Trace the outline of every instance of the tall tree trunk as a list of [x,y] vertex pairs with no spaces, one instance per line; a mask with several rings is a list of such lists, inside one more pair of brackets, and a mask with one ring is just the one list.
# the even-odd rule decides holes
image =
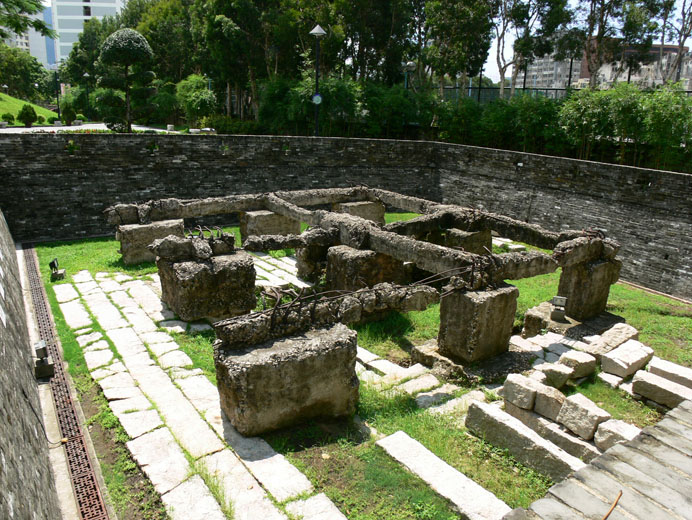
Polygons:
[[253,67],[250,67],[249,70],[250,79],[251,95],[251,103],[254,115],[254,119],[258,120],[259,107],[258,104],[258,93],[256,77],[255,72]]
[[226,110],[226,116],[231,118],[232,114],[231,99],[231,86],[229,81],[227,81],[226,84],[226,104],[225,102]]
[[130,107],[130,96],[129,73],[129,67],[127,64],[125,67],[125,83],[126,105],[126,112],[127,132],[132,133],[131,117],[130,112],[131,112]]

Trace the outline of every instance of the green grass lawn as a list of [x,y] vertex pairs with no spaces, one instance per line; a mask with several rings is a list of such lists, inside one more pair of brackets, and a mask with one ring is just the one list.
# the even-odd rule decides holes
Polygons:
[[57,113],[51,111],[29,102],[12,97],[6,94],[0,94],[0,115],[7,113],[11,113],[15,118],[15,126],[23,126],[23,123],[16,120],[16,118],[23,105],[28,104],[32,106],[36,112],[37,116],[43,116],[46,120],[50,117],[57,117]]

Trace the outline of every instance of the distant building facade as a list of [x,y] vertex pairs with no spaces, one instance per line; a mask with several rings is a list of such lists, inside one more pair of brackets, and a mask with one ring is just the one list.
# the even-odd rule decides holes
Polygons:
[[[580,59],[572,59],[571,68],[572,72],[570,81],[570,60],[559,61],[552,55],[538,59],[527,67],[526,74],[521,70],[517,77],[517,87],[521,88],[524,84],[524,76],[526,75],[526,88],[534,88],[539,89],[554,88],[563,89],[571,86],[578,89],[589,85],[590,77],[585,56]],[[626,67],[621,67],[619,61],[609,62],[602,65],[597,73],[597,83],[602,87],[607,87],[616,82],[628,80],[633,83],[648,87],[658,85],[663,82],[661,71],[665,71],[672,67],[677,54],[677,47],[670,45],[654,45],[651,50],[651,61],[630,72]],[[692,56],[685,46],[679,72],[679,76],[685,90],[692,90]],[[659,64],[659,54],[662,49],[663,53]],[[674,81],[677,76],[676,71],[673,75]]]
[[[11,47],[19,48],[28,52],[33,56],[46,68],[53,68],[55,63],[54,39],[44,36],[31,27],[27,32],[19,35],[14,34],[4,42]],[[49,6],[40,13],[30,17],[34,19],[40,19],[46,23],[49,27],[52,26],[52,9]]]
[[52,0],[53,20],[53,26],[58,36],[55,43],[55,59],[57,63],[67,58],[83,30],[84,22],[93,18],[101,19],[106,16],[113,16],[120,12],[124,4],[124,0]]

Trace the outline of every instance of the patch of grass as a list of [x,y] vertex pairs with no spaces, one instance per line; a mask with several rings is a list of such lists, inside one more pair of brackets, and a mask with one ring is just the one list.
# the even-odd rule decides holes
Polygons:
[[517,303],[517,308],[514,325],[516,327],[522,327],[524,322],[524,317],[527,310],[544,302],[549,300],[554,296],[556,296],[558,287],[561,270],[559,268],[556,272],[539,276],[517,280],[510,280],[506,283],[516,286],[519,290],[519,295]]
[[196,368],[200,368],[209,380],[216,386],[216,375],[213,357],[213,343],[215,339],[215,334],[213,330],[182,334],[168,331],[183,352],[189,356]]
[[368,385],[362,385],[358,410],[359,415],[381,433],[388,434],[401,430],[420,442],[439,457],[493,493],[512,507],[527,507],[532,502],[544,496],[551,484],[550,480],[518,462],[505,451],[494,447],[467,433],[466,429],[458,423],[458,417],[449,415],[441,416],[431,414],[417,408],[412,397],[400,394],[391,396],[384,395]]
[[452,520],[458,517],[446,501],[438,496],[420,479],[407,471],[370,440],[362,438],[362,434],[349,419],[324,423],[313,422],[303,426],[279,431],[265,436],[266,440],[309,478],[317,490],[326,494],[350,520]]
[[623,284],[612,285],[607,310],[622,317],[640,332],[639,340],[654,349],[657,356],[688,367],[692,367],[692,306],[663,296],[657,295]]
[[385,213],[385,223],[388,224],[395,222],[403,221],[407,221],[421,216],[422,215],[417,213],[403,212],[398,213],[390,212]]
[[39,259],[41,274],[44,280],[50,280],[50,269],[47,264],[54,258],[58,258],[60,268],[66,269],[67,276],[71,276],[82,270],[87,270],[94,275],[98,272],[120,272],[135,276],[141,276],[158,272],[153,262],[147,262],[135,265],[124,265],[119,251],[119,242],[110,237],[102,237],[72,241],[54,242],[38,244],[35,248]]
[[[43,116],[46,120],[50,117],[57,117],[57,113],[44,108],[27,101],[22,100],[5,94],[0,94],[0,114],[10,113],[15,116],[15,120],[19,112],[24,105],[27,104],[31,105],[34,109],[37,116]],[[20,121],[15,121],[15,126],[25,126]],[[35,124],[31,126],[40,126]]]
[[660,413],[642,402],[636,400],[624,391],[612,388],[607,385],[593,375],[577,387],[567,387],[564,392],[568,395],[578,392],[583,394],[612,415],[613,419],[619,419],[642,428],[657,423],[662,417]]

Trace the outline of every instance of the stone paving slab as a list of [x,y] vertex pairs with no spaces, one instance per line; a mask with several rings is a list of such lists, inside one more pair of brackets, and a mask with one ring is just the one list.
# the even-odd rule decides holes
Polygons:
[[103,350],[110,349],[110,346],[107,341],[103,340],[101,340],[94,343],[92,343],[84,347],[83,350],[85,353],[88,352],[93,352]]
[[81,335],[77,337],[77,343],[82,347],[83,347],[100,339],[104,336],[99,332],[92,332],[90,333]]
[[556,500],[548,498],[544,498],[535,502],[531,505],[530,510],[536,513],[542,520],[581,520],[586,518],[575,510]]
[[692,400],[692,389],[650,372],[640,370],[633,376],[632,383],[634,392],[657,403],[673,408],[685,400]]
[[179,347],[176,342],[171,341],[167,343],[155,343],[149,345],[149,349],[159,358],[168,352],[177,351]]
[[306,520],[347,520],[347,517],[342,514],[338,509],[324,493],[319,494],[304,500],[298,500],[290,503],[286,506],[286,510],[291,514]]
[[437,414],[459,413],[464,414],[467,412],[468,408],[473,401],[486,402],[486,396],[482,391],[474,390],[458,398],[453,399],[440,405],[434,406],[428,409],[430,413]]
[[657,459],[671,467],[675,468],[692,479],[692,457],[686,455],[676,449],[672,449],[668,446],[658,441],[647,434],[640,435],[626,445],[629,447],[638,450],[653,458]]
[[379,358],[377,355],[357,345],[357,360],[364,364],[367,364]]
[[653,357],[648,367],[649,372],[672,381],[688,388],[692,389],[692,369],[685,367],[657,357]]
[[[149,367],[135,377],[140,388],[156,406],[170,429],[181,444],[193,457],[197,458],[223,449],[223,445],[208,425],[202,420],[197,411],[170,379],[159,367]],[[124,364],[129,367],[126,358]]]
[[109,295],[110,298],[118,307],[123,308],[132,306],[136,304],[135,300],[130,297],[126,291],[121,288],[121,290],[112,292]]
[[173,314],[161,301],[158,295],[143,281],[136,280],[123,284],[123,287],[127,288],[128,292],[147,314],[152,319],[156,322],[172,318]]
[[273,505],[260,485],[245,467],[235,454],[226,449],[219,452],[205,457],[202,461],[210,475],[216,478],[224,491],[225,499],[233,503],[234,515],[234,520],[286,520],[286,516]]
[[115,415],[129,412],[149,410],[152,406],[150,401],[138,390],[138,394],[133,397],[111,401],[108,404]]
[[442,402],[443,401],[453,398],[454,394],[459,388],[458,386],[451,384],[445,384],[435,389],[419,393],[416,397],[416,403],[419,408],[429,408]]
[[137,333],[144,333],[156,331],[157,327],[153,321],[140,307],[134,306],[127,306],[122,308],[123,315]]
[[105,294],[100,291],[86,295],[84,299],[89,308],[103,329],[107,331],[124,327],[128,325],[126,321],[122,316],[119,310],[113,305]]
[[149,478],[157,492],[163,495],[181,483],[187,478],[190,469],[184,454],[167,428],[159,428],[127,443],[127,447],[135,460]]
[[84,353],[84,360],[90,372],[98,368],[109,364],[113,359],[113,353],[108,349],[104,349]]
[[656,502],[664,504],[675,513],[686,519],[692,518],[692,498],[686,497],[677,491],[668,487],[657,480],[655,475],[650,475],[608,454],[605,454],[591,462],[595,466],[608,472],[621,482],[626,482],[631,487]]
[[481,520],[500,519],[511,510],[505,503],[457,470],[440,459],[418,442],[402,431],[397,432],[375,443],[382,448],[392,457],[424,481],[438,494],[453,503],[460,512],[471,520]]
[[95,292],[101,292],[100,286],[94,281],[87,281],[89,282],[77,283],[75,285],[76,288],[82,296],[87,296],[85,295],[91,294]]
[[611,503],[611,505],[620,491],[624,492],[617,506],[633,517],[650,520],[668,518],[672,516],[670,512],[665,510],[654,502],[617,480],[611,475],[590,465],[574,474],[574,478],[584,486],[590,489],[592,493]]
[[296,468],[286,460],[284,456],[275,452],[267,442],[257,437],[244,437],[237,432],[226,418],[222,416],[222,433],[225,440],[255,477],[263,486],[279,503],[296,496],[313,491],[313,487],[309,480]]
[[73,282],[78,283],[93,281],[93,279],[89,271],[87,270],[82,270],[72,276],[72,278]]
[[160,327],[172,332],[181,333],[185,333],[187,328],[187,322],[179,320],[168,320],[162,321],[159,324]]
[[80,301],[75,300],[68,302],[59,304],[59,306],[67,325],[72,329],[77,329],[89,326],[92,324],[91,318]]
[[[603,518],[610,508],[612,503],[604,501],[574,479],[568,479],[550,488],[548,495],[556,498],[568,506],[577,510],[588,518]],[[616,509],[609,515],[608,520],[631,520]]]
[[147,351],[144,345],[132,328],[122,328],[107,331],[106,333],[114,345],[119,354],[124,358],[145,352]]
[[121,291],[121,285],[117,281],[110,279],[106,279],[99,282],[100,287],[104,292],[109,293],[116,291]]
[[163,424],[156,410],[146,410],[127,413],[115,413],[124,429],[131,438],[134,439],[158,427],[163,425]]
[[150,332],[138,333],[138,335],[142,341],[143,341],[151,347],[154,344],[174,342],[172,338],[168,333],[157,331],[155,332]]
[[53,289],[58,303],[64,303],[78,298],[80,296],[75,289],[71,284],[68,283],[64,284],[53,285]]
[[177,383],[185,395],[199,412],[206,416],[209,411],[218,409],[220,399],[217,387],[211,383],[207,377],[203,375],[198,375],[180,379]]
[[192,366],[193,363],[189,356],[180,350],[173,350],[159,357],[158,361],[160,366],[165,369],[175,367],[183,367]]
[[410,380],[402,384],[397,388],[400,389],[411,395],[415,395],[421,392],[429,390],[440,385],[440,381],[433,375],[428,373]]
[[218,504],[202,479],[197,475],[195,475],[172,490],[161,497],[167,512],[172,520],[226,520],[226,517],[221,510]]

